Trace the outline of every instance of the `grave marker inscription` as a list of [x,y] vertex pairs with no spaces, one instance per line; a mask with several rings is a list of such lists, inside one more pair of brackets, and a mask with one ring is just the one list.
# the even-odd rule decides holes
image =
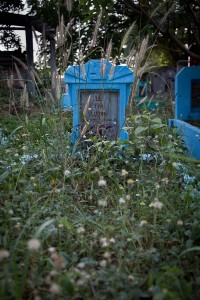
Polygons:
[[[88,132],[90,133],[90,136],[97,135],[106,136],[110,140],[116,139],[119,133],[119,91],[108,91],[94,90],[95,91],[88,90],[85,91],[80,91],[80,111],[83,112],[87,104],[87,101],[89,101],[89,106],[85,114],[85,117],[89,124]],[[85,125],[84,119],[82,115],[81,120],[81,132]]]

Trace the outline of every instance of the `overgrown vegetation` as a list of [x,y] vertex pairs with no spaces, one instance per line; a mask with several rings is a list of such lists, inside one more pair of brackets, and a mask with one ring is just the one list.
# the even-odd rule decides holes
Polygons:
[[161,119],[157,111],[151,112],[143,110],[130,115],[127,121],[130,139],[126,146],[120,143],[98,140],[89,148],[71,155],[69,133],[70,129],[69,116],[59,111],[54,114],[35,117],[20,116],[2,117],[1,126],[0,166],[1,170],[0,182],[1,186],[1,248],[0,252],[1,266],[1,299],[162,299],[198,299],[200,274],[199,267],[200,214],[198,201],[200,193],[198,163],[192,163],[186,158],[180,161],[184,150],[175,132],[169,130],[163,117]]
[[[32,70],[31,76],[35,84],[37,96],[34,103],[37,113],[32,114],[32,99],[28,98],[25,85],[17,100],[10,80],[8,79],[9,95],[1,94],[2,103],[7,98],[9,104],[9,114],[1,111],[0,136],[0,200],[1,204],[0,251],[0,294],[2,299],[75,299],[118,299],[191,300],[199,298],[200,268],[200,213],[198,200],[200,195],[200,162],[187,157],[185,149],[175,129],[169,129],[167,123],[168,118],[174,116],[172,98],[167,96],[162,101],[164,106],[151,111],[135,107],[135,97],[140,79],[144,73],[151,70],[152,63],[148,59],[152,48],[148,46],[148,38],[144,38],[140,46],[130,48],[119,58],[134,70],[135,80],[124,125],[129,134],[129,141],[108,141],[98,137],[87,138],[83,134],[74,149],[71,144],[70,135],[72,128],[70,112],[60,110],[58,103],[61,91],[59,77],[54,91],[57,97],[53,98],[45,76]],[[66,55],[66,63],[70,49],[65,49],[65,40],[68,30],[60,19],[56,43],[64,47],[64,52],[59,53],[60,57]],[[112,41],[109,41],[105,57],[103,49],[99,46],[101,59],[117,64],[117,58],[111,56]],[[89,57],[80,52],[79,66],[84,69],[84,63]],[[100,14],[91,41],[97,42],[97,34],[100,23]],[[121,49],[126,49],[129,33],[122,38]],[[91,46],[90,53],[95,50]]]

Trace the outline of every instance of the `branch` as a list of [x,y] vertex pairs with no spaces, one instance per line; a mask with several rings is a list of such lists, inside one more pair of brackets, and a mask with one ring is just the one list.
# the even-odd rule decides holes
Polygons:
[[164,37],[168,37],[176,46],[186,54],[191,57],[198,60],[200,59],[200,55],[198,55],[192,52],[187,48],[185,46],[180,40],[176,38],[176,36],[171,33],[170,32],[165,30],[164,27],[162,27],[163,24],[158,23],[156,19],[155,18],[150,16],[146,10],[140,5],[140,6],[136,4],[131,0],[123,0],[123,1],[128,7],[137,12],[141,14],[147,19],[151,22],[151,23]]

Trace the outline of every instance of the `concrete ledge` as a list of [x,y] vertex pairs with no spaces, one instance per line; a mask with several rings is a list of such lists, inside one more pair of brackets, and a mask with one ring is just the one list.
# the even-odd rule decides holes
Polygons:
[[176,119],[169,119],[168,122],[169,126],[172,127],[177,127],[179,133],[182,137],[181,139],[184,141],[186,146],[188,150],[188,156],[191,157],[198,159],[200,159],[200,128],[195,127],[184,121],[183,121]]

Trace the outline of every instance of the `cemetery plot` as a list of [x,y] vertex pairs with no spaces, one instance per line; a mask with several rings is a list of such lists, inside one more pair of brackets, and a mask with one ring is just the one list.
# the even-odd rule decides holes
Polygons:
[[81,131],[83,130],[87,122],[88,126],[87,130],[86,135],[89,134],[91,136],[104,136],[110,140],[114,140],[118,137],[119,133],[119,92],[111,90],[106,91],[104,90],[83,90],[79,92],[80,96],[80,101]]

